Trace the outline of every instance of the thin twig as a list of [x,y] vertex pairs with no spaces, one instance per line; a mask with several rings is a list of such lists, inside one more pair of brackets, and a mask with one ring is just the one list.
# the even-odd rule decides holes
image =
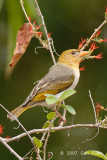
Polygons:
[[[47,132],[44,132],[42,137],[41,140],[42,142],[44,139],[46,134],[47,134],[46,141],[45,139],[44,148],[43,146],[44,150],[44,156],[43,160],[46,160],[46,148],[47,144],[50,134],[52,126],[53,125],[55,120],[56,120],[57,116],[57,114],[54,118],[54,119],[51,120],[51,125],[49,127]],[[48,135],[47,133],[48,131]]]
[[23,158],[18,155],[5,141],[4,142],[4,138],[0,137],[0,142],[11,152],[14,156],[20,160],[23,160]]
[[53,156],[53,152],[49,152],[47,153],[52,155],[46,160],[50,160]]
[[[37,154],[37,155],[39,158],[41,160],[41,158],[38,152],[36,147],[32,138],[28,132],[25,128],[17,118],[11,114],[12,113],[8,111],[4,106],[0,104],[0,105],[8,114],[14,118],[14,120],[16,120],[19,125],[20,127],[21,125],[21,127],[25,132],[26,134],[29,138],[31,142],[32,143],[35,150]],[[20,138],[20,137],[19,136],[19,138]]]
[[52,45],[53,51],[57,56],[61,56],[56,52],[56,50],[54,46],[54,42],[51,36],[50,38]]
[[[42,21],[42,25],[44,26],[44,30],[47,38],[48,44],[47,46],[46,43],[45,44],[39,36],[38,38],[43,47],[44,48],[45,48],[50,51],[52,59],[54,64],[56,64],[56,63],[53,52],[51,46],[50,40],[48,36],[48,34],[44,20],[44,18],[42,14],[37,1],[35,0],[36,5],[40,16]],[[23,0],[20,0],[20,3],[23,11],[28,21],[32,27],[34,32],[35,30],[35,29],[31,22],[30,23],[29,18],[27,14],[23,4],[24,4]],[[53,47],[54,49],[54,46]]]
[[[49,130],[54,131],[56,131],[65,130],[73,128],[85,127],[88,128],[88,127],[91,128],[98,128],[98,127],[103,129],[107,129],[107,127],[105,127],[101,125],[98,126],[97,124],[77,124],[73,125],[61,127],[57,126],[59,127],[53,127]],[[23,134],[20,134],[14,137],[7,139],[4,138],[4,141],[9,142],[11,142],[23,137],[27,136],[27,134],[25,133],[21,133]],[[35,129],[28,131],[29,134],[40,133],[48,132],[49,129],[47,128],[43,129]]]
[[39,46],[35,48],[35,53],[38,54],[37,49],[43,49],[45,47],[41,46]]
[[93,137],[91,138],[89,138],[82,142],[83,143],[85,143],[92,140],[97,137],[97,136],[99,133],[99,127],[97,127],[97,131]]
[[94,102],[91,95],[91,91],[89,89],[89,96],[93,107],[95,119],[95,121],[96,125],[98,121],[97,118],[95,107]]
[[41,16],[42,25],[43,25],[46,36],[48,43],[49,47],[48,45],[49,49],[49,50],[51,54],[52,59],[54,64],[56,64],[56,63],[53,53],[51,46],[50,39],[49,40],[47,29],[45,23],[44,18],[42,14],[39,6],[37,0],[34,0],[36,4],[38,11],[40,18]]
[[[29,18],[26,11],[24,7],[24,3],[23,0],[20,0],[20,2],[21,6],[26,18],[27,18],[28,21],[31,26],[32,26],[33,32],[35,32],[35,28],[31,22],[30,23]],[[40,43],[43,47],[44,48],[48,50],[49,48],[47,44],[43,42],[43,41],[39,36],[38,38]]]
[[107,22],[105,19],[102,24],[96,29],[95,30],[94,32],[88,40],[87,42],[86,40],[86,42],[82,48],[81,49],[82,52],[89,44],[93,38],[96,33],[104,26]]
[[48,132],[44,145],[43,149],[44,147],[44,156],[43,160],[46,160],[46,148],[50,134],[50,131],[51,127],[50,125]]
[[23,159],[27,159],[25,158],[35,149],[33,148],[23,157]]
[[[63,114],[62,118],[63,117],[64,120],[66,117],[66,109],[64,107]],[[60,122],[59,127],[61,127],[65,124],[64,123],[62,120],[61,123]],[[65,102],[63,101],[64,106],[65,104]]]
[[[48,131],[44,132],[43,131],[43,135],[40,141],[43,142],[41,141],[45,140],[45,135],[46,135]],[[56,121],[56,115],[55,117],[52,121],[51,119],[51,123],[53,126],[55,119]]]
[[34,29],[35,29],[31,22],[30,23],[29,18],[27,14],[23,4],[24,4],[23,0],[20,0],[20,3],[23,11],[26,17],[26,18],[32,27],[34,31]]
[[100,121],[102,122],[97,123],[100,125],[104,123],[107,123],[107,117],[102,120]]
[[[91,138],[89,138],[82,142],[83,143],[85,143],[92,140],[97,137],[97,136],[99,133],[99,127],[100,123],[99,125],[98,122],[96,112],[94,103],[93,99],[91,95],[91,91],[89,89],[89,95],[92,105],[94,112],[95,122],[97,125],[97,133]],[[81,144],[80,142],[79,146]]]
[[44,132],[42,137],[40,141],[43,142],[41,141],[45,140],[45,136],[47,132]]

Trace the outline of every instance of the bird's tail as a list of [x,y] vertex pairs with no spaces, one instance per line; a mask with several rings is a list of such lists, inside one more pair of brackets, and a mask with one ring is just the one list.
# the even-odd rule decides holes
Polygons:
[[[11,121],[15,120],[15,118],[18,118],[23,112],[31,107],[30,106],[26,106],[26,107],[20,106],[14,109],[13,111],[11,111],[11,113],[12,115],[9,114],[7,114],[7,118],[11,119]],[[13,116],[12,116],[13,115]]]

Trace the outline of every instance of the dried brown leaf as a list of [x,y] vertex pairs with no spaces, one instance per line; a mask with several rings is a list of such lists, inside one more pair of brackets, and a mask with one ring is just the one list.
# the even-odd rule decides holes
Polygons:
[[25,23],[20,29],[17,34],[16,41],[16,48],[14,49],[14,53],[12,59],[10,63],[10,66],[13,67],[19,60],[25,52],[27,48],[27,47],[29,44],[32,38],[33,34],[31,25],[29,23]]

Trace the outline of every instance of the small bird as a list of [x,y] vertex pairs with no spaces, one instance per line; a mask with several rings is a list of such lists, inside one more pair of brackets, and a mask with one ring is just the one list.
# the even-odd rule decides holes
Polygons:
[[33,89],[25,101],[18,107],[11,112],[12,116],[9,114],[6,116],[12,120],[14,120],[14,117],[18,118],[24,111],[35,106],[41,106],[45,107],[45,106],[55,111],[56,109],[56,104],[54,104],[48,105],[45,100],[46,98],[45,94],[52,94],[59,98],[62,93],[66,90],[75,88],[79,80],[80,75],[79,66],[80,62],[82,61],[84,56],[89,54],[89,51],[80,51],[76,49],[71,49],[64,51],[59,57],[59,58],[56,64],[51,67],[46,75],[40,80],[39,81]]

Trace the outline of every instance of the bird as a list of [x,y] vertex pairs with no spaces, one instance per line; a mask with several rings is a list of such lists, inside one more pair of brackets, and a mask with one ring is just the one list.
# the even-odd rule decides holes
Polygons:
[[47,105],[45,98],[46,99],[45,93],[46,94],[51,94],[55,95],[56,98],[59,98],[63,92],[69,89],[74,89],[78,83],[79,81],[80,76],[80,72],[79,68],[80,62],[84,60],[84,56],[88,55],[89,53],[89,51],[81,51],[77,49],[69,49],[65,51],[59,56],[57,63],[51,67],[46,75],[40,80],[38,82],[23,103],[12,111],[11,110],[11,114],[7,114],[7,118],[11,119],[9,120],[14,120],[14,117],[17,118],[25,111],[35,106],[40,106],[49,108],[53,110],[54,111],[56,111],[56,104]]

